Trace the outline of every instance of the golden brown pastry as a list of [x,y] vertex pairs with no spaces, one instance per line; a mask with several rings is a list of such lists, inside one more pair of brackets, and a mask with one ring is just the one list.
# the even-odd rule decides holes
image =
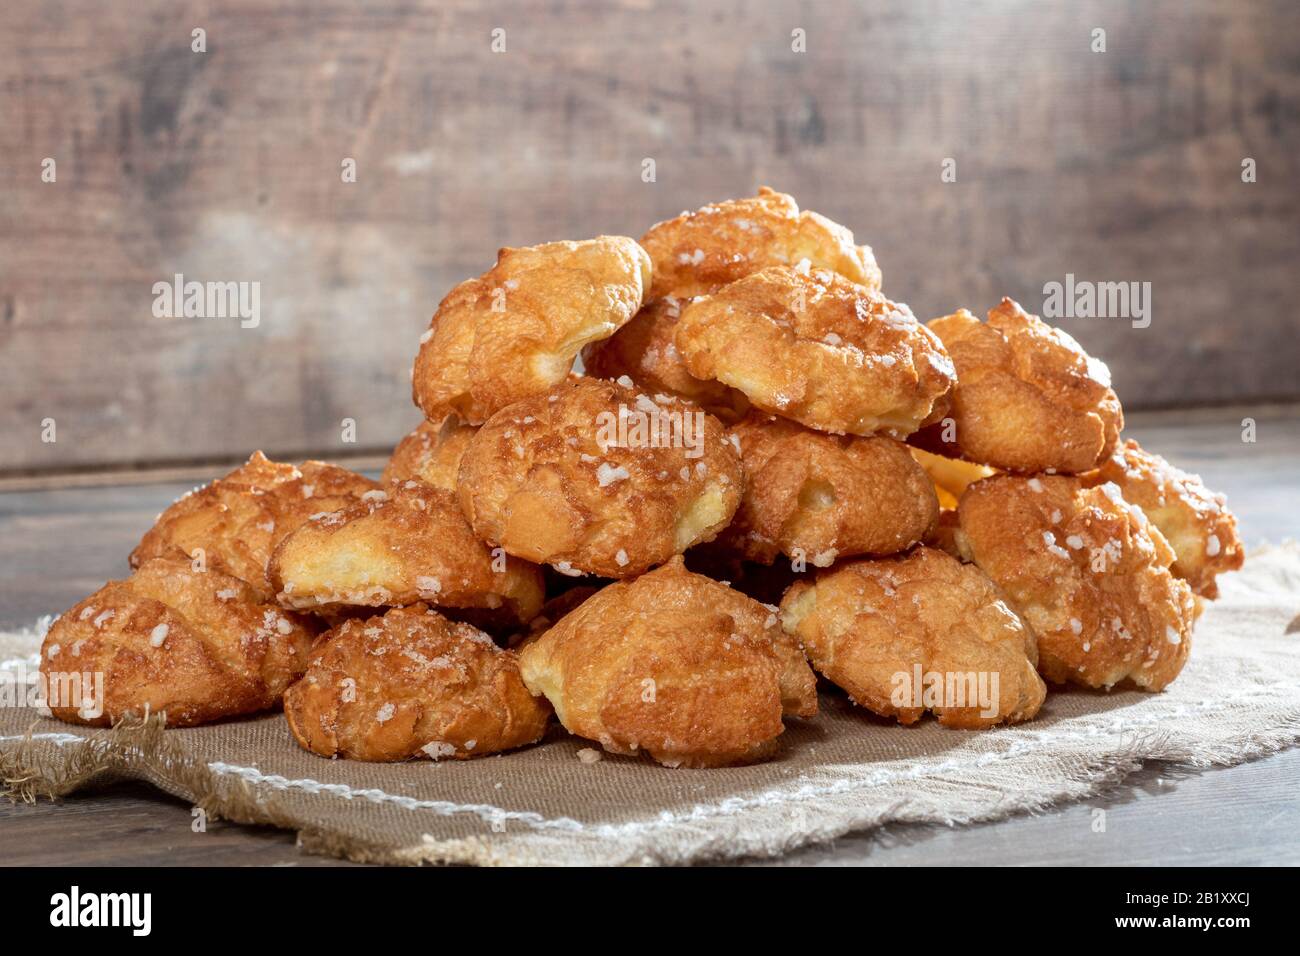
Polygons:
[[268,572],[281,605],[300,609],[401,606],[424,602],[444,608],[501,610],[511,620],[524,623],[537,613],[544,601],[541,570],[528,562],[490,551],[473,533],[460,510],[454,494],[415,479],[392,481],[387,487],[337,511],[318,515],[283,540],[272,555]]
[[1019,304],[1005,297],[982,324],[966,310],[931,321],[928,325],[942,340],[955,365],[958,382],[953,392],[950,422],[937,422],[911,438],[911,443],[933,452],[1016,472],[1077,474],[1095,468],[1112,453],[1123,425],[1122,411],[1105,364],[1088,356],[1072,337],[1024,311]]
[[719,540],[747,559],[769,565],[781,554],[824,568],[838,559],[861,554],[890,554],[906,550],[929,534],[940,510],[932,482],[903,443],[888,437],[836,436],[810,430],[792,421],[754,411],[728,432],[739,449],[748,481],[738,512]]
[[941,510],[935,526],[923,541],[928,546],[942,551],[959,560],[966,560],[957,544],[956,534],[960,526],[957,510],[945,508]]
[[1175,576],[1186,580],[1196,594],[1211,599],[1218,597],[1217,574],[1240,569],[1244,560],[1243,547],[1237,532],[1236,518],[1226,509],[1224,496],[1209,491],[1198,476],[1183,472],[1158,455],[1145,451],[1134,440],[1128,440],[1095,472],[1085,476],[1085,483],[1091,485],[1113,482],[1120,490],[1125,500],[1137,505],[1165,536],[1177,557],[1170,569]]
[[965,565],[943,552],[922,546],[904,555],[880,559],[858,559],[818,573],[814,581],[796,582],[780,604],[783,628],[800,641],[814,668],[849,694],[856,704],[906,725],[914,723],[929,709],[944,726],[973,729],[1028,720],[1039,711],[1047,689],[1035,669],[1038,654],[1033,634],[1001,598],[991,581],[973,565]]
[[772,267],[740,280],[685,307],[677,324],[675,342],[690,375],[719,381],[742,391],[754,406],[822,431],[867,435],[879,433],[901,438],[946,413],[948,393],[954,381],[953,367],[937,336],[915,320],[908,308],[826,270]]
[[130,566],[137,567],[155,556],[195,560],[196,566],[231,574],[250,584],[264,601],[275,593],[266,575],[267,562],[276,544],[315,513],[334,510],[379,487],[375,481],[345,469],[318,461],[308,461],[299,466],[269,461],[259,450],[243,465],[222,478],[183,496],[161,514],[129,557]]
[[515,404],[490,419],[474,437],[461,462],[459,492],[462,509],[479,537],[515,556],[550,565],[567,574],[589,573],[616,579],[636,575],[697,543],[710,540],[731,520],[742,495],[743,474],[738,456],[720,422],[691,405],[670,396],[651,396],[619,383],[586,378],[572,380],[543,395]]
[[[143,562],[126,580],[112,581],[59,617],[46,635],[41,652],[41,672],[50,687],[48,705],[56,718],[73,723],[107,726],[126,716],[165,713],[167,726],[190,726],[277,707],[286,688],[303,673],[315,630],[307,620],[261,601],[255,589],[236,577],[213,570],[196,571],[189,560],[158,558]],[[94,675],[102,675],[102,685],[96,684]]]
[[1021,615],[1038,638],[1039,670],[1050,682],[1109,688],[1127,679],[1141,689],[1160,691],[1178,675],[1189,653],[1193,625],[1199,609],[1188,585],[1169,572],[1174,556],[1164,537],[1136,506],[1126,502],[1115,484],[1083,489],[1078,478],[1058,476],[1025,477],[1000,475],[972,484],[961,499],[956,541],[964,556],[975,563],[1000,587],[1009,605]]
[[634,754],[641,749],[668,766],[710,767],[756,760],[771,754],[783,727],[782,716],[813,716],[817,709],[815,680],[798,647],[783,634],[775,612],[710,579],[687,571],[680,556],[635,580],[608,585],[520,650],[520,668],[526,686],[549,699],[561,723],[572,733],[597,741],[611,753]]
[[455,491],[457,475],[461,458],[477,428],[460,423],[453,415],[439,425],[426,421],[402,439],[396,447],[383,473],[382,480],[385,485],[394,480],[419,479],[435,487],[448,491]]
[[628,237],[604,236],[580,242],[554,242],[532,247],[501,250],[493,270],[461,283],[443,299],[422,342],[412,373],[414,401],[432,422],[457,412],[468,424],[479,424],[507,405],[544,392],[565,380],[585,344],[610,336],[640,309],[651,280],[651,262],[644,249]]
[[882,276],[869,246],[855,246],[852,231],[812,211],[800,212],[794,197],[761,186],[758,196],[710,204],[653,226],[640,241],[653,260],[654,278],[650,298],[685,297],[712,293],[723,286],[769,266],[793,266],[806,259],[813,267],[833,270],[849,280],[878,290]]
[[587,585],[577,585],[548,600],[536,617],[529,621],[526,629],[510,635],[507,640],[508,646],[516,650],[520,649],[524,643],[535,639],[594,594],[598,593],[600,588]]
[[696,378],[688,372],[674,342],[674,334],[681,310],[688,303],[668,295],[645,306],[637,315],[610,338],[586,346],[583,352],[583,362],[587,373],[597,378],[616,379],[626,375],[640,388],[652,394],[661,393],[674,395],[690,400],[724,421],[731,422],[742,416],[749,404],[743,393],[716,381]]
[[421,603],[362,620],[351,620],[323,636],[313,650],[306,675],[284,694],[285,714],[294,737],[303,748],[326,757],[336,756],[369,761],[399,761],[416,758],[461,759],[495,753],[531,744],[543,737],[550,709],[523,686],[515,653],[498,648],[489,636],[467,624],[452,622]]

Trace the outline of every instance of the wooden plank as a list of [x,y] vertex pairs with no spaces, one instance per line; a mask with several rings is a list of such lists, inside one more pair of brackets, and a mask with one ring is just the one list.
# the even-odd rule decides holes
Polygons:
[[0,843],[0,866],[172,866],[194,865],[205,866],[332,866],[349,864],[331,858],[304,854],[297,849],[295,833],[267,827],[247,826],[209,819],[203,832],[194,832],[191,806],[142,783],[123,783],[100,790],[92,796],[22,805],[0,800],[0,824],[6,836]]
[[[759,865],[796,866],[1014,866],[1067,865],[1106,866],[1280,866],[1300,864],[1300,805],[1293,796],[1300,785],[1300,748],[1230,768],[1193,772],[1156,765],[1146,766],[1102,794],[1040,813],[969,827],[899,824],[805,848],[774,860],[747,861]],[[192,833],[189,806],[142,784],[122,784],[97,793],[29,805],[0,802],[0,865],[23,866],[350,865],[345,862],[301,853],[290,832],[223,822],[210,823],[206,833]],[[1106,811],[1106,832],[1093,831],[1093,809]]]
[[[1300,750],[1293,750],[1237,767],[1200,773],[1149,766],[1101,796],[1043,813],[970,828],[895,826],[791,854],[778,862],[795,865],[1007,864],[1077,863],[1084,864],[1283,865],[1300,863],[1296,793],[1300,786]],[[0,492],[0,628],[26,625],[43,613],[65,609],[111,577],[126,574],[125,557],[158,511],[189,486],[169,479],[152,484]],[[202,834],[191,834],[189,808],[178,801],[135,784],[50,804],[10,806],[0,801],[0,864],[315,864],[323,861],[301,855],[290,836],[270,829],[221,824]],[[1241,413],[1230,410],[1134,414],[1126,432],[1185,468],[1201,472],[1211,487],[1225,492],[1248,544],[1300,537],[1300,515],[1295,508],[1295,476],[1300,470],[1300,418],[1289,408],[1258,416],[1256,443],[1241,442]],[[1091,832],[1091,808],[1107,809],[1107,833]]]
[[[1043,283],[1066,277],[1153,283],[1153,324],[1141,330],[1122,320],[1064,320],[1061,324],[1109,363],[1128,408],[1298,397],[1295,297],[1300,165],[1299,7],[1283,0],[1013,5],[955,0],[754,4],[584,0],[546,7],[428,0],[198,3],[10,0],[0,44],[0,382],[0,471],[186,461],[267,451],[380,452],[416,421],[406,382],[417,339],[438,299],[455,281],[486,268],[498,247],[611,232],[637,235],[658,218],[768,182],[846,224],[877,250],[889,292],[927,317],[963,304],[981,310],[1006,293],[1041,308]],[[234,319],[154,319],[152,285],[180,272],[191,279],[260,282],[262,323],[243,330]],[[1242,156],[1258,161],[1259,182],[1240,182]],[[190,52],[191,29],[207,29],[208,52]],[[42,158],[58,160],[57,183],[40,181]],[[357,420],[358,444],[342,444],[342,419]],[[358,182],[341,182],[342,158],[357,159]],[[957,160],[957,183],[939,181],[943,158]],[[506,53],[491,53],[490,30],[506,29]],[[57,420],[58,442],[40,441],[42,419]],[[640,181],[642,158],[657,160],[657,182]],[[1107,52],[1088,49],[1094,27],[1107,30]],[[792,29],[807,30],[807,53],[791,52]]]

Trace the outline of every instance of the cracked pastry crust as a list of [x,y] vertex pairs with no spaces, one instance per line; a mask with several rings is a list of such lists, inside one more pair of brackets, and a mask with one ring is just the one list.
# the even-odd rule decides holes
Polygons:
[[295,740],[306,750],[323,756],[375,761],[462,759],[496,753],[532,744],[543,736],[551,713],[548,706],[524,687],[515,653],[498,648],[489,636],[467,624],[453,622],[421,603],[362,620],[350,620],[322,636],[314,648],[305,676],[285,693],[284,712]]
[[1122,410],[1104,363],[1090,357],[1071,336],[1023,310],[1017,303],[1005,297],[983,324],[964,308],[927,324],[942,339],[956,369],[957,383],[952,396],[951,421],[932,424],[909,441],[929,451],[1016,472],[1077,474],[1093,469],[1112,454],[1123,426]]
[[[60,616],[47,632],[42,646],[40,669],[49,686],[48,706],[56,718],[73,723],[108,727],[124,716],[165,713],[167,726],[190,726],[276,708],[286,688],[303,674],[315,629],[308,620],[262,601],[256,590],[238,578],[214,570],[196,571],[189,560],[157,558],[143,562],[127,579],[110,582]],[[102,697],[93,688],[95,674],[102,674]],[[82,694],[70,694],[74,674]]]
[[1199,477],[1176,468],[1160,456],[1146,451],[1135,440],[1128,440],[1095,472],[1085,476],[1085,483],[1093,486],[1111,481],[1119,488],[1125,500],[1137,505],[1167,539],[1176,556],[1170,571],[1177,577],[1186,580],[1197,595],[1210,599],[1218,597],[1216,575],[1239,569],[1245,559],[1235,517],[1227,510],[1224,496],[1210,491]]
[[816,567],[826,567],[839,558],[863,554],[885,555],[903,551],[924,538],[932,529],[940,511],[932,482],[904,444],[888,437],[835,436],[807,429],[794,422],[754,411],[728,431],[740,451],[748,481],[737,515],[718,540],[747,560],[771,565],[779,554],[802,558]]
[[761,186],[758,196],[710,204],[653,226],[640,240],[653,261],[654,277],[650,298],[687,297],[712,293],[723,286],[772,265],[794,266],[806,259],[813,267],[833,270],[849,280],[878,290],[882,277],[870,247],[855,245],[852,231],[812,211],[800,211],[794,197]]
[[1136,505],[1127,502],[1113,482],[1085,489],[1078,478],[1059,476],[1027,477],[1000,475],[972,484],[961,500],[956,542],[962,553],[990,577],[1038,638],[1039,670],[1048,681],[1106,689],[1127,680],[1143,690],[1160,691],[1179,674],[1189,654],[1193,624],[1200,610],[1188,584],[1169,573],[1175,555],[1164,537]]
[[915,320],[905,305],[896,304],[873,291],[826,270],[771,267],[740,280],[685,307],[678,322],[674,340],[692,376],[716,380],[742,391],[754,406],[822,431],[867,435],[879,433],[902,438],[946,413],[948,393],[955,379],[952,365],[937,336]]
[[335,510],[378,487],[376,482],[348,470],[318,461],[308,461],[299,466],[271,461],[258,451],[243,465],[222,478],[183,496],[161,513],[128,559],[134,569],[152,558],[161,557],[200,561],[202,566],[236,576],[252,586],[263,600],[275,594],[267,575],[267,564],[276,544],[316,512]]
[[783,716],[813,717],[817,708],[815,679],[798,647],[781,631],[775,609],[758,603],[713,580],[687,571],[680,556],[666,565],[634,580],[606,586],[520,650],[520,668],[526,686],[549,700],[562,724],[572,733],[596,741],[613,754],[635,754],[642,749],[667,766],[711,767],[752,761],[770,755],[783,728]]
[[744,479],[739,457],[717,419],[672,396],[649,396],[621,383],[580,377],[498,413],[477,432],[462,460],[458,484],[461,506],[477,536],[515,556],[550,565],[569,576],[588,573],[617,579],[636,575],[700,542],[712,540],[731,519],[740,501]]
[[943,552],[922,546],[904,555],[880,559],[858,559],[818,573],[814,581],[796,581],[780,604],[783,628],[800,641],[814,669],[845,690],[855,703],[907,726],[931,709],[941,725],[970,729],[1029,720],[1039,711],[1047,691],[1036,670],[1037,650],[1033,634],[1001,598],[992,582],[976,566],[963,564]]
[[496,610],[509,622],[525,622],[537,613],[544,601],[541,568],[490,550],[474,534],[460,511],[454,494],[415,479],[394,482],[337,511],[318,514],[280,543],[270,561],[269,574],[281,605],[301,609],[402,606],[425,602],[442,608]]
[[418,479],[443,490],[455,491],[460,459],[477,429],[460,423],[455,417],[450,417],[440,425],[425,421],[399,442],[383,472],[382,483],[386,485],[394,480]]
[[501,250],[494,268],[455,287],[440,304],[421,343],[412,373],[413,399],[430,421],[440,421],[454,412],[469,424],[480,424],[507,405],[544,392],[566,379],[583,345],[610,336],[640,309],[651,281],[651,261],[644,249],[628,237],[603,236],[579,242],[564,241],[523,248]]
[[583,352],[584,367],[590,376],[614,380],[626,375],[640,388],[653,394],[664,393],[678,396],[693,402],[723,421],[733,422],[745,413],[749,403],[743,393],[720,382],[696,378],[689,373],[675,345],[674,336],[681,310],[689,303],[671,295],[648,304],[630,321],[610,338],[587,346]]

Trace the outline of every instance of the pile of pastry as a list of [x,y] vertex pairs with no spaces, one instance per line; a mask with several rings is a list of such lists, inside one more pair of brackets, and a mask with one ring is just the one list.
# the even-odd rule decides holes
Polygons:
[[45,674],[102,673],[104,700],[49,700],[55,717],[105,725],[129,714],[164,713],[168,725],[185,726],[282,707],[295,740],[319,755],[382,761],[476,757],[538,742],[554,721],[615,754],[646,752],[666,766],[718,766],[770,756],[787,719],[817,714],[818,674],[868,711],[910,725],[929,711],[945,726],[977,728],[1032,719],[1051,684],[1162,690],[1184,667],[1202,600],[1216,596],[1215,576],[1243,562],[1234,519],[1200,481],[1120,436],[1124,419],[1106,368],[1069,337],[1005,298],[982,321],[964,309],[922,325],[906,306],[884,297],[874,256],[843,227],[766,188],[757,197],[714,204],[653,226],[639,241],[619,236],[502,250],[492,269],[455,287],[438,306],[412,368],[413,397],[427,420],[397,446],[380,482],[325,463],[277,464],[256,453],[244,466],[168,507],[131,555],[132,574],[84,599],[51,626],[41,654]]

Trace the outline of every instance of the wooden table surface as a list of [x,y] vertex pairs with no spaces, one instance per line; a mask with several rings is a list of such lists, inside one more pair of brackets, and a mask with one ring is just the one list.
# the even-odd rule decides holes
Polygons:
[[[1050,863],[1226,865],[1300,864],[1300,748],[1234,767],[1195,772],[1153,764],[1094,798],[1030,816],[963,828],[899,824],[787,855],[776,863],[789,865],[1022,864]],[[132,864],[149,865],[326,865],[340,862],[300,854],[292,833],[216,822],[204,833],[192,833],[190,807],[142,785],[117,785],[101,791],[34,805],[0,804],[0,865]],[[0,629],[26,625],[42,614],[63,609],[125,570],[125,557],[157,512],[196,482],[173,480],[94,487],[35,488],[0,492]],[[1125,433],[1203,477],[1210,486],[1227,494],[1247,545],[1300,537],[1297,497],[1300,487],[1300,408],[1277,407],[1135,415]],[[1107,809],[1106,833],[1092,832],[1092,810]],[[1242,419],[1256,421],[1256,442],[1242,441]]]

